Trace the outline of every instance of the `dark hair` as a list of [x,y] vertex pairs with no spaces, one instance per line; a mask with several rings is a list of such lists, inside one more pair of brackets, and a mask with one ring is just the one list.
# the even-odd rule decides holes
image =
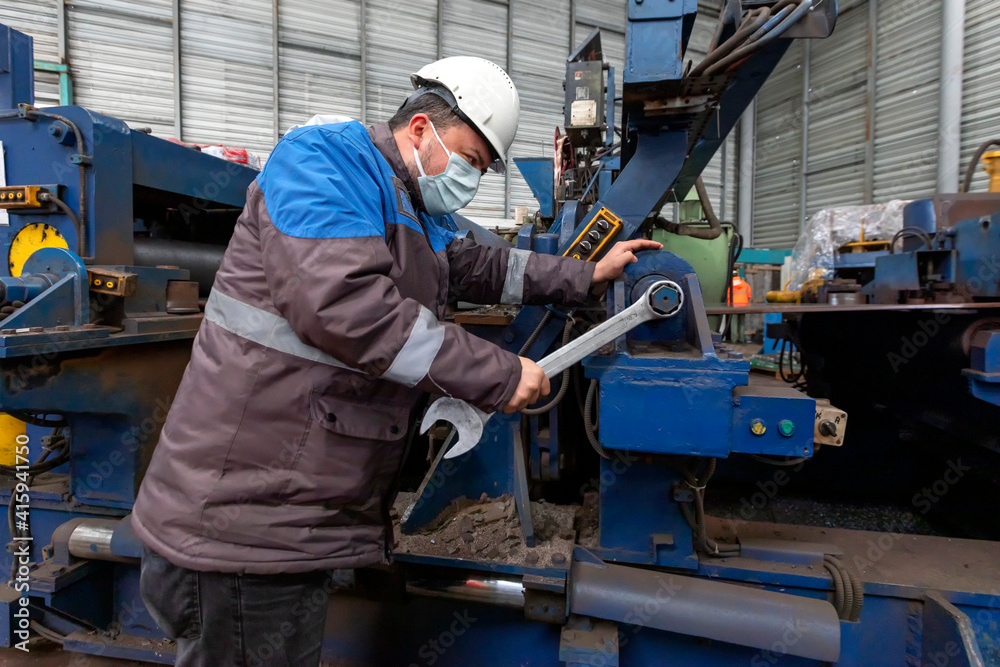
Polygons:
[[399,109],[388,122],[390,130],[394,132],[400,128],[406,126],[414,116],[421,113],[426,114],[435,127],[439,132],[458,124],[463,121],[452,111],[451,104],[436,94],[425,92],[423,94],[411,96]]

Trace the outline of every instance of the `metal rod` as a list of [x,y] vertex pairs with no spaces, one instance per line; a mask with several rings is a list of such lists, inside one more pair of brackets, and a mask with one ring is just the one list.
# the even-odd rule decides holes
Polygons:
[[73,89],[71,73],[69,67],[69,48],[68,27],[67,23],[68,19],[66,2],[62,0],[57,0],[58,4],[57,13],[57,34],[59,63],[65,67],[59,71],[59,105],[68,106],[73,104]]
[[[508,76],[512,76],[513,60],[512,48],[513,44],[513,4],[514,0],[508,0],[506,14],[506,70]],[[505,181],[504,196],[504,218],[509,218],[511,214],[511,167],[508,150],[508,156],[505,166],[505,170],[504,177]]]
[[961,156],[961,140],[963,97],[964,43],[966,8],[966,0],[950,0],[942,3],[943,25],[941,53],[940,94],[939,112],[937,193],[958,193]]
[[360,50],[360,120],[362,124],[367,124],[367,4],[366,0],[360,0],[359,40]]
[[180,31],[181,23],[180,0],[172,0],[172,43],[173,73],[174,131],[176,140],[182,140],[182,85],[181,62],[181,46]]
[[273,106],[272,115],[272,127],[273,141],[276,145],[280,137],[279,118],[279,68],[280,64],[279,53],[279,41],[280,37],[279,22],[279,0],[272,0],[272,102]]
[[727,162],[728,156],[728,139],[722,142],[721,151],[720,197],[718,211],[718,218],[723,221],[727,220],[726,211],[727,178],[728,166]]
[[626,623],[636,623],[637,616],[645,627],[762,649],[782,645],[788,654],[828,662],[837,662],[840,652],[840,623],[835,610],[827,601],[668,573],[610,564],[577,561],[573,564],[568,584],[570,588],[569,602],[572,613]]
[[444,0],[438,0],[437,5],[437,31],[436,54],[437,59],[443,59],[443,42],[444,20],[445,9],[444,4]]
[[799,223],[800,229],[805,227],[808,209],[808,173],[809,151],[810,111],[809,113],[811,73],[811,40],[804,40],[802,106],[802,135],[800,181]]
[[864,204],[874,204],[874,176],[877,86],[878,46],[878,0],[869,0],[869,61],[867,83],[867,119],[868,133],[866,143],[864,190]]
[[756,98],[747,107],[740,120],[739,131],[738,213],[737,218],[739,231],[747,247],[752,246],[755,161]]
[[505,577],[498,575],[461,575],[454,578],[420,578],[407,581],[405,590],[411,594],[427,597],[438,597],[469,601],[514,608],[524,608],[524,593],[522,581],[519,577]]

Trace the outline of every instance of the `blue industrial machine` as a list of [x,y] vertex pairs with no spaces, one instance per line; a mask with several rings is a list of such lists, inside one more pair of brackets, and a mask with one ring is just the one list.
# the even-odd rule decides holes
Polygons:
[[[603,306],[572,311],[547,307],[460,312],[455,319],[477,334],[534,359],[629,306],[652,284],[666,278],[684,289],[683,309],[676,316],[639,326],[554,380],[552,399],[519,415],[495,415],[478,446],[459,458],[445,459],[450,433],[435,433],[426,446],[431,465],[395,506],[397,549],[392,567],[343,575],[342,589],[304,603],[329,605],[329,633],[323,656],[351,665],[815,665],[986,664],[1000,660],[998,547],[995,543],[762,523],[763,510],[820,450],[852,449],[844,411],[777,381],[751,376],[749,364],[711,329],[698,277],[687,261],[667,251],[644,252],[609,289]],[[1,497],[11,509],[8,555],[12,586],[0,592],[0,644],[16,645],[23,630],[62,642],[64,650],[171,663],[174,651],[149,617],[138,596],[138,550],[127,513],[184,366],[206,292],[253,172],[130,129],[121,122],[77,107],[35,109],[30,100],[30,44],[23,35],[0,27],[0,108],[7,186],[0,190],[9,263],[0,333],[0,424],[13,444]],[[835,0],[727,1],[707,60],[685,68],[684,56],[697,11],[696,0],[630,0],[621,116],[616,119],[613,74],[604,64],[598,35],[591,35],[568,61],[566,136],[556,181],[554,162],[535,162],[532,185],[549,228],[521,230],[518,247],[594,260],[617,240],[643,235],[664,202],[683,198],[794,39],[829,37],[838,16]],[[771,465],[734,519],[717,520],[706,513],[706,487],[724,465]],[[976,334],[969,378],[990,390],[998,354],[995,344]]]

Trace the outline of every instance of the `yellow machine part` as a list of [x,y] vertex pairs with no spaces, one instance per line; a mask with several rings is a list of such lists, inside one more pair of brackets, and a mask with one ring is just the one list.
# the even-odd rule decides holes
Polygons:
[[26,423],[5,413],[0,413],[0,464],[10,466],[16,465],[17,438],[22,435],[22,442],[24,441],[23,436],[26,436]]
[[771,303],[816,303],[818,300],[818,289],[826,281],[822,279],[813,279],[806,282],[800,290],[769,291],[766,296],[766,302]]
[[11,242],[8,257],[8,265],[11,276],[18,277],[22,273],[24,264],[33,253],[41,248],[52,247],[69,249],[68,243],[59,231],[54,227],[46,223],[33,223],[26,226],[19,231]]
[[984,154],[982,159],[986,166],[986,170],[990,177],[990,181],[989,192],[994,193],[1000,192],[1000,151],[995,151]]

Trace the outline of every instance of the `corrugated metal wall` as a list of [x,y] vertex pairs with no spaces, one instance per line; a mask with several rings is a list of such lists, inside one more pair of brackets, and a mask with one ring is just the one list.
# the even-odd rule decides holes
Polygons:
[[[942,3],[919,0],[876,0],[874,32],[869,0],[843,1],[837,29],[831,37],[789,54],[759,96],[754,221],[754,246],[789,247],[796,241],[801,213],[801,191],[805,183],[807,217],[825,207],[925,197],[935,193],[937,179]],[[995,133],[994,111],[1000,104],[1000,66],[995,63],[996,46],[1000,46],[994,4],[986,0],[967,0],[965,92],[962,134],[964,158],[968,159],[977,146]],[[803,126],[809,128],[805,150],[809,163],[804,176],[800,171],[802,132]],[[805,76],[801,76],[808,69],[808,103],[803,107]],[[876,56],[875,72],[870,71],[873,49]],[[975,182],[982,188],[984,175]]]
[[758,97],[755,154],[755,181],[753,217],[753,246],[758,247],[791,247],[797,238],[802,221],[800,212],[804,117],[803,99],[804,73],[803,59],[804,45],[800,42],[793,45],[765,84]]
[[867,7],[856,7],[841,13],[835,37],[810,44],[810,89],[808,94],[809,138],[806,183],[806,214],[810,216],[819,210],[830,207],[860,203],[857,195],[864,192],[869,114],[867,83],[867,69],[869,60],[868,17]]
[[933,194],[937,181],[940,56],[942,11],[940,3],[921,0],[884,0],[879,3],[877,32],[878,54],[876,82],[874,193],[876,203],[896,199],[910,199]]
[[[968,163],[979,146],[988,140],[1000,138],[1000,57],[1000,30],[997,25],[997,3],[993,0],[967,0],[962,137],[962,153],[961,172],[963,176]],[[970,191],[975,192],[985,192],[988,188],[988,175],[978,166]]]

